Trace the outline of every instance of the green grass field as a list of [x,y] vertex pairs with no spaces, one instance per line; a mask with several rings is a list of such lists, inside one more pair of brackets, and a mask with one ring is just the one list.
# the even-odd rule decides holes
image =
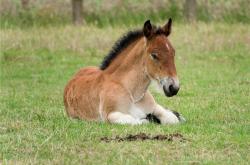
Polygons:
[[[112,46],[113,42],[123,33],[135,27],[110,27],[98,28],[94,26],[76,27],[71,26],[21,29],[16,28],[0,30],[1,42],[1,71],[0,116],[0,164],[109,164],[158,164],[249,164],[250,158],[250,26],[246,24],[226,24],[214,23],[208,24],[200,23],[189,25],[175,23],[170,39],[176,50],[176,62],[178,74],[181,82],[181,89],[177,96],[172,98],[167,98],[151,89],[157,101],[168,108],[181,112],[188,121],[182,125],[162,125],[150,124],[137,126],[115,125],[82,121],[69,119],[65,113],[63,103],[63,93],[64,87],[73,74],[81,67],[92,65],[98,66],[104,56]],[[112,137],[118,135],[123,136],[137,133],[145,133],[153,135],[160,134],[180,133],[189,140],[184,142],[152,141],[118,142],[105,143],[100,141],[100,138],[105,136]]]

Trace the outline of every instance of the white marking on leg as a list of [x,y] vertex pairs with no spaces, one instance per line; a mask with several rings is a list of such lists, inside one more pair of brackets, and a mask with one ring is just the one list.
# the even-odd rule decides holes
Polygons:
[[138,119],[145,119],[146,117],[146,113],[140,108],[133,104],[132,104],[130,109],[129,110],[129,114],[135,118]]
[[168,110],[157,104],[155,108],[153,113],[161,122],[161,124],[174,124],[179,123],[179,119],[178,118],[172,111]]
[[110,123],[123,124],[128,124],[135,125],[142,124],[147,122],[148,121],[144,119],[140,120],[142,119],[137,119],[132,116],[128,114],[126,114],[119,112],[112,112],[108,115],[108,119]]

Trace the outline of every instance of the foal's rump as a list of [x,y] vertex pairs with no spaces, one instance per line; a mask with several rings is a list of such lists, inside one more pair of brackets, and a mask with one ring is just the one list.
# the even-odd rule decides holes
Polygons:
[[77,118],[89,120],[98,120],[99,118],[99,114],[98,110],[99,104],[99,94],[100,84],[98,83],[102,77],[101,74],[102,71],[98,69],[100,68],[94,67],[88,67],[80,69],[68,83],[65,88],[64,93],[64,102],[68,116],[75,118]]

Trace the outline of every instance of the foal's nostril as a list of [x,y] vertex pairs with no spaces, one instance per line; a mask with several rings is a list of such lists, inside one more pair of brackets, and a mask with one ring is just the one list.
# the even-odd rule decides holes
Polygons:
[[169,87],[169,91],[172,93],[174,93],[174,89],[173,85],[170,85]]
[[178,93],[179,89],[178,87],[174,87],[173,85],[170,85],[169,88],[170,93],[174,95],[176,95]]
[[164,80],[162,84],[164,84],[163,87],[164,92],[167,97],[171,97],[177,94],[179,90],[179,82],[173,79],[166,79],[168,80],[164,82]]

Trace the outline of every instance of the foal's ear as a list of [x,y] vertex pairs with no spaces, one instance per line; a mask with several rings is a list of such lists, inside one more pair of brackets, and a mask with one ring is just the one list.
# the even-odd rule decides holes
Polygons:
[[171,32],[172,20],[173,19],[169,18],[168,22],[164,25],[162,29],[163,29],[164,33],[166,36],[170,35]]
[[150,22],[150,20],[148,20],[144,23],[143,32],[144,36],[148,39],[152,36],[153,32],[153,30],[152,26]]

